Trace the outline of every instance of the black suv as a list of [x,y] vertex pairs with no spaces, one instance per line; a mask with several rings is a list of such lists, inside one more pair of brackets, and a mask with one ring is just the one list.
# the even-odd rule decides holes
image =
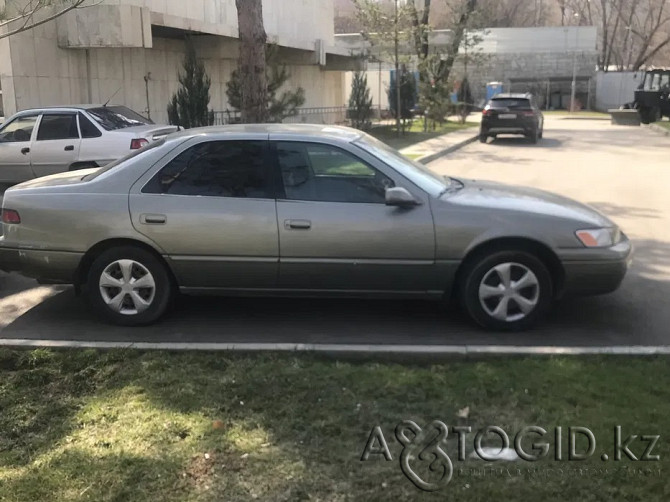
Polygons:
[[524,94],[498,94],[491,99],[483,110],[480,132],[480,141],[485,143],[489,137],[495,137],[500,134],[520,134],[525,136],[535,143],[542,138],[544,118],[533,97],[529,92]]

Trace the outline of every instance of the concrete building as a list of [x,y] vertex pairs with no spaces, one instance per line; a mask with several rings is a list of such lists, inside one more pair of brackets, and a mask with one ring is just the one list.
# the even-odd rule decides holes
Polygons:
[[[157,122],[167,121],[166,105],[178,86],[177,76],[184,54],[184,38],[190,34],[212,80],[210,107],[216,111],[227,110],[226,85],[237,63],[238,43],[237,11],[233,0],[95,0],[90,7],[76,10],[31,30],[0,40],[0,105],[6,117],[19,110],[39,106],[81,103],[102,103],[113,97],[112,102],[122,104],[147,115]],[[347,49],[334,45],[333,0],[263,0],[264,21],[269,40],[278,43],[280,56],[291,72],[290,87],[304,87],[306,96],[305,107],[334,107],[344,105],[344,71],[354,69],[355,63]],[[28,0],[1,0],[11,14],[11,4]],[[0,30],[11,30],[14,26],[9,23]]]
[[[470,56],[477,54],[478,65],[470,64],[466,70],[475,102],[480,104],[486,96],[486,83],[491,82],[503,82],[505,92],[533,92],[539,99],[540,104],[546,108],[568,108],[571,95],[573,73],[576,81],[576,97],[583,107],[595,104],[595,81],[597,58],[597,27],[571,26],[566,27],[516,28],[492,28],[469,34],[469,38],[477,42],[468,48]],[[368,77],[374,104],[388,107],[387,91],[390,83],[390,65],[370,62],[368,66]],[[373,57],[381,52],[388,54],[388,50],[382,49],[377,51],[369,47],[359,34],[336,35],[337,43],[355,52],[372,52]],[[446,48],[451,36],[449,30],[436,30],[431,35],[431,49],[439,52]],[[465,51],[461,46],[461,55],[452,72],[454,80],[461,80],[465,73],[463,58]],[[411,60],[411,51],[405,47],[404,55]],[[346,88],[350,88],[351,75],[347,77]]]

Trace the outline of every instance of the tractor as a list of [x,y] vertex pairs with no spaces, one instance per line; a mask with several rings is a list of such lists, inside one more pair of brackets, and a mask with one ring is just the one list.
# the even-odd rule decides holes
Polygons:
[[626,108],[633,108],[638,110],[641,122],[647,124],[660,120],[664,116],[670,118],[670,69],[652,69],[645,72],[644,79],[636,91],[634,97],[634,102],[623,106]]

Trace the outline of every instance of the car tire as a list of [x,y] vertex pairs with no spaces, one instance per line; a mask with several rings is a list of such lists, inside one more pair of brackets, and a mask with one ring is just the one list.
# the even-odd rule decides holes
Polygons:
[[[169,272],[161,260],[147,250],[132,245],[108,249],[103,252],[93,261],[87,277],[86,290],[89,301],[96,312],[109,322],[123,326],[141,326],[156,322],[167,310],[173,295],[174,290]],[[134,286],[141,281],[141,286]]]
[[488,137],[488,135],[484,134],[480,134],[479,137],[479,141],[482,143],[487,143]]
[[543,138],[543,131],[542,129],[539,131],[538,138],[541,139]]
[[539,139],[539,133],[538,129],[535,129],[531,134],[527,136],[531,143],[536,144],[538,143]]
[[529,252],[511,249],[495,251],[477,256],[465,264],[465,268],[460,276],[458,291],[461,303],[468,315],[477,323],[483,327],[498,331],[520,331],[530,328],[544,316],[551,306],[553,295],[553,281],[547,268],[539,258]]

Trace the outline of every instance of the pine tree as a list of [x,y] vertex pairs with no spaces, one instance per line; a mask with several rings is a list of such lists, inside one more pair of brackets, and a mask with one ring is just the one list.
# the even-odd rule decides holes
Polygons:
[[413,116],[412,110],[416,103],[416,80],[414,74],[408,71],[404,65],[400,68],[400,78],[393,78],[389,88],[388,93],[390,108],[394,115],[397,115],[396,94],[396,86],[399,79],[400,84],[400,100],[401,110],[400,115],[402,131],[406,129]]
[[[287,90],[278,95],[279,91],[288,81],[290,77],[290,73],[285,65],[278,64],[278,49],[276,45],[267,45],[266,50],[266,56],[267,94],[265,100],[265,107],[267,111],[267,121],[272,122],[281,122],[284,118],[297,114],[297,109],[305,103],[304,89],[300,87],[294,90]],[[242,92],[243,82],[239,70],[235,70],[227,84],[226,92],[230,106],[237,110],[242,110]]]
[[349,116],[353,127],[363,130],[367,130],[371,124],[370,119],[372,112],[372,100],[368,86],[367,75],[363,72],[355,72],[353,78],[350,98],[349,101]]
[[214,113],[209,108],[211,79],[206,73],[203,62],[197,60],[195,49],[191,40],[186,39],[186,53],[183,63],[183,73],[179,72],[178,78],[181,86],[168,105],[167,111],[170,124],[182,126],[186,129],[196,127],[212,125],[214,121]]

